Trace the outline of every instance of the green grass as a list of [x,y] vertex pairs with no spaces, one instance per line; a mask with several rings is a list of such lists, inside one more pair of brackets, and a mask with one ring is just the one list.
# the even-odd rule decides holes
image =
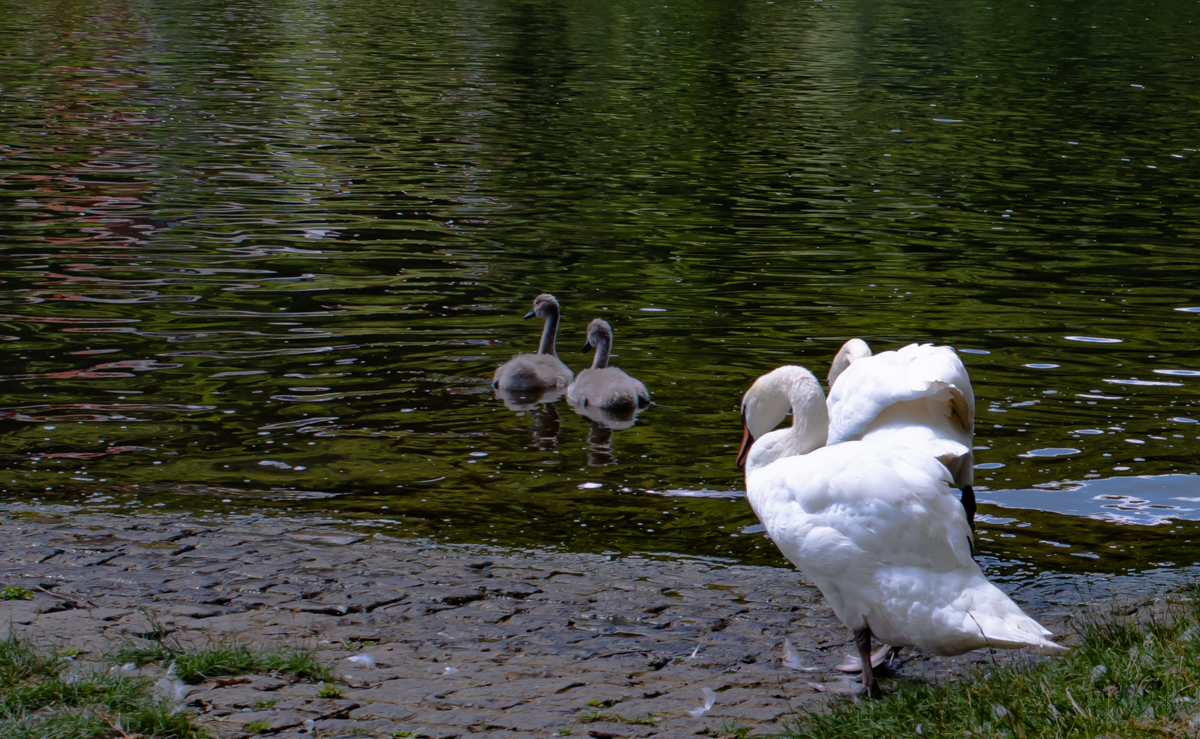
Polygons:
[[1146,616],[1109,615],[1086,620],[1079,628],[1080,645],[1063,655],[1055,655],[1031,664],[992,667],[979,672],[974,678],[938,686],[923,683],[902,685],[878,701],[852,697],[834,701],[825,712],[800,715],[785,736],[809,739],[916,736],[933,737],[1138,737],[1197,736],[1200,732],[1200,587]]
[[[4,739],[110,739],[129,736],[141,739],[201,739],[206,735],[180,707],[162,699],[150,678],[129,675],[118,667],[106,671],[101,665],[85,671],[72,658],[79,650],[64,649],[55,651],[12,636],[0,642],[0,736]],[[174,665],[175,676],[192,685],[212,678],[271,672],[286,674],[298,679],[324,681],[322,694],[340,695],[329,668],[318,662],[313,652],[293,649],[260,650],[232,641],[214,642],[201,649],[185,649],[152,618],[149,638],[127,642],[105,656],[105,661],[115,666],[131,662],[139,666],[158,661],[164,669]],[[264,731],[270,728],[264,725],[250,731]]]
[[119,648],[110,658],[117,662],[134,662],[140,666],[157,661],[165,666],[174,661],[178,678],[188,684],[196,684],[212,678],[271,672],[286,674],[302,680],[334,680],[331,670],[317,661],[314,652],[287,648],[272,650],[261,650],[236,642],[216,643],[207,647],[193,650],[163,646],[159,641],[149,644],[130,643]]
[[735,722],[729,721],[725,721],[715,735],[728,739],[732,737],[736,739],[746,739],[753,727],[739,725]]
[[233,640],[215,641],[201,649],[185,649],[177,640],[165,634],[165,630],[151,617],[152,637],[124,643],[107,657],[115,664],[133,662],[139,666],[158,661],[165,667],[174,662],[177,677],[187,684],[196,684],[213,678],[272,672],[290,675],[299,680],[330,681],[335,679],[330,669],[318,661],[313,651],[288,648],[261,650]]
[[74,662],[62,654],[10,635],[0,643],[0,737],[7,739],[107,739],[124,735],[173,739],[200,739],[205,736],[188,715],[154,695],[151,681],[145,678],[124,676],[118,672],[71,673]]
[[324,698],[339,698],[343,695],[341,691],[335,684],[322,682],[318,687],[317,696]]
[[588,711],[579,716],[576,720],[580,723],[608,722],[615,723],[652,726],[656,726],[660,723],[658,718],[650,714],[640,717],[635,717],[612,713],[605,713],[598,711]]
[[26,600],[31,599],[35,596],[33,592],[21,586],[9,586],[0,591],[0,600],[8,601],[17,600]]

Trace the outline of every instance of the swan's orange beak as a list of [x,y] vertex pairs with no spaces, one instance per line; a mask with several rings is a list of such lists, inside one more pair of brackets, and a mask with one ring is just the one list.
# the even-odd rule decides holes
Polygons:
[[737,469],[744,469],[747,457],[754,440],[745,424],[744,413],[743,414],[743,439],[736,460]]

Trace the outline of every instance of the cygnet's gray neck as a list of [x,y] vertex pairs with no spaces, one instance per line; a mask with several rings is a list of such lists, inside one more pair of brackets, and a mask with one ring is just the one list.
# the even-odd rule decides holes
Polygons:
[[556,355],[556,339],[559,323],[559,312],[557,306],[549,306],[547,309],[548,313],[544,325],[538,352],[539,354]]
[[598,369],[607,367],[609,362],[611,347],[611,340],[607,337],[597,337],[596,351],[592,365],[592,369]]

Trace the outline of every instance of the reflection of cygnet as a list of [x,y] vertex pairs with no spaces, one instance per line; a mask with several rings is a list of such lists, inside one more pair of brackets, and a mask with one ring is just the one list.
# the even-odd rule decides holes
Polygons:
[[532,309],[525,315],[526,319],[536,316],[545,319],[539,350],[536,354],[519,354],[495,370],[492,387],[502,390],[526,391],[567,388],[574,376],[571,370],[555,355],[555,342],[559,324],[560,309],[556,298],[549,294],[540,294],[534,301]]
[[545,390],[513,390],[496,388],[495,397],[503,401],[507,409],[514,411],[523,411],[532,410],[543,404],[551,404],[558,400],[564,394],[564,390],[560,388],[553,388]]
[[573,410],[578,414],[586,418],[594,424],[606,428],[618,430],[633,427],[637,416],[643,409],[636,406],[626,409],[608,409],[593,405],[585,408],[582,404],[572,405]]
[[[616,459],[613,453],[612,444],[614,429],[613,425],[589,419],[588,424],[589,428],[587,437],[588,443],[587,452],[588,466],[604,466],[614,464]],[[632,425],[631,419],[624,427]]]
[[522,415],[528,413],[533,420],[533,444],[535,448],[543,450],[553,449],[557,443],[557,438],[560,428],[560,420],[553,405],[564,393],[563,389],[553,388],[548,390],[535,390],[527,391],[495,389],[495,397],[502,400],[506,408]]
[[537,406],[531,413],[534,421],[533,428],[533,444],[535,448],[545,451],[553,449],[557,444],[557,438],[561,425],[558,414],[553,405],[546,404]]
[[[608,415],[631,418],[637,411],[650,405],[649,393],[643,383],[631,377],[619,368],[608,366],[612,342],[612,330],[606,322],[600,319],[594,319],[589,326],[584,351],[594,347],[595,355],[591,368],[580,371],[577,379],[568,387],[567,394],[568,402],[575,406],[580,413],[589,417],[593,417],[589,410],[609,411]],[[604,422],[605,418],[601,416],[594,419]]]

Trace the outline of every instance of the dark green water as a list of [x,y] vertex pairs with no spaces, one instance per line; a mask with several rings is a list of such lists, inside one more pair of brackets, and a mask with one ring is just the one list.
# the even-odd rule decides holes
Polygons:
[[[308,511],[372,521],[393,532],[583,549],[656,550],[779,562],[740,493],[738,398],[755,376],[783,363],[804,363],[822,376],[841,341],[859,335],[879,350],[925,340],[959,347],[975,381],[984,551],[1018,579],[1045,570],[1111,572],[1192,565],[1200,542],[1200,290],[1200,2],[789,2],[268,2],[0,0],[0,257],[1,486],[10,500],[212,510]],[[607,443],[563,402],[536,414],[509,411],[487,387],[493,368],[517,351],[535,349],[539,327],[520,318],[538,292],[553,292],[565,306],[560,352],[578,371],[586,322],[601,315],[615,327],[615,362],[649,385],[656,404]]]

